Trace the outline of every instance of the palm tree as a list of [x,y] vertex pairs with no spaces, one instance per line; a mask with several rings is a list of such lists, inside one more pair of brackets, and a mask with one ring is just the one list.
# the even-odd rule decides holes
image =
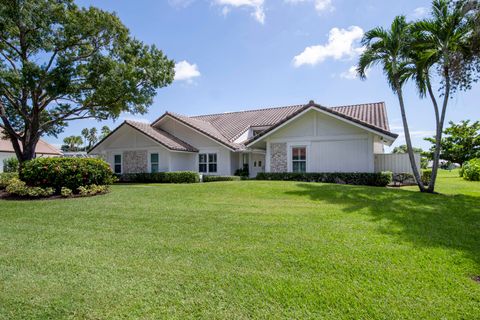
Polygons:
[[111,133],[111,129],[107,126],[106,125],[101,128],[101,139],[105,138],[107,136]]
[[406,81],[412,77],[415,67],[412,61],[408,59],[406,54],[409,47],[409,38],[410,26],[403,15],[396,17],[388,30],[378,27],[366,32],[362,40],[365,50],[361,56],[356,70],[362,79],[366,79],[366,71],[371,67],[375,65],[381,65],[389,85],[398,97],[401,113],[408,153],[414,175],[420,190],[425,193],[426,189],[420,177],[419,171],[415,163],[415,159],[406,114],[402,88]]
[[97,129],[94,127],[92,127],[89,132],[88,139],[89,142],[88,149],[92,149],[91,148],[98,140],[97,133]]
[[87,144],[86,146],[89,136],[89,130],[88,128],[84,128],[83,130],[82,128],[81,135],[83,136],[85,144],[84,147],[85,151],[87,148]]
[[66,147],[67,151],[78,151],[78,147],[83,144],[83,141],[81,136],[71,136],[64,138],[64,140],[63,141]]
[[[411,37],[412,43],[409,52],[410,58],[415,61],[416,68],[414,77],[421,97],[428,95],[432,102],[434,108],[436,129],[432,173],[427,192],[434,192],[440,157],[442,136],[448,103],[452,93],[457,90],[468,89],[468,75],[471,70],[472,64],[468,63],[472,45],[472,20],[468,19],[470,3],[464,1],[460,1],[454,4],[447,0],[434,0],[432,4],[431,17],[413,24]],[[432,85],[432,76],[433,72],[441,79],[440,88],[440,99],[444,99],[440,107]]]

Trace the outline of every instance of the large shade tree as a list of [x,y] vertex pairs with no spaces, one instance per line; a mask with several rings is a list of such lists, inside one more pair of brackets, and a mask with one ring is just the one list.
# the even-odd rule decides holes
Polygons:
[[130,36],[129,32],[116,15],[93,7],[87,8],[78,7],[72,0],[0,0],[0,117],[18,158],[22,162],[33,158],[37,143],[42,135],[58,135],[71,120],[93,118],[100,120],[118,117],[121,112],[144,113],[151,104],[157,89],[170,84],[174,77],[174,62],[170,60],[155,46],[146,45]]

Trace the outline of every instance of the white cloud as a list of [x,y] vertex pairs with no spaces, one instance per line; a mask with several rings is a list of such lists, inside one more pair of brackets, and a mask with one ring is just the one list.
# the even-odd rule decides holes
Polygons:
[[359,45],[359,41],[363,36],[364,32],[359,26],[352,26],[347,29],[334,28],[330,30],[328,41],[325,45],[317,45],[306,47],[302,53],[294,57],[293,62],[295,67],[299,67],[303,65],[315,65],[324,61],[329,58],[333,58],[334,60],[338,60],[347,58],[351,59],[362,52],[364,49]]
[[310,2],[314,2],[315,8],[318,12],[333,11],[334,7],[332,3],[332,0],[285,0],[285,2],[294,4]]
[[430,10],[426,7],[419,7],[417,8],[407,17],[411,20],[415,20],[424,18],[428,15],[429,11]]
[[169,5],[175,8],[185,8],[187,7],[195,1],[193,0],[168,0]]
[[357,69],[356,71],[356,66],[353,66],[349,68],[350,69],[340,74],[340,77],[349,80],[354,80],[358,78]]
[[252,15],[256,20],[262,24],[264,24],[265,20],[264,0],[214,0],[214,3],[218,5],[223,6],[222,13],[225,15],[229,13],[231,8],[238,8],[243,7],[253,9]]
[[192,64],[185,60],[184,60],[175,64],[175,80],[178,81],[192,81],[193,78],[198,77],[201,75],[201,74],[196,64]]

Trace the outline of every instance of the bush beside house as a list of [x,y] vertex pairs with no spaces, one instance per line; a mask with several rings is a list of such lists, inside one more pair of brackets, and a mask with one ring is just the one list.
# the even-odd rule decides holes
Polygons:
[[180,171],[176,172],[168,172],[146,173],[137,173],[117,175],[119,182],[128,183],[196,183],[200,182],[200,178],[197,172],[190,171]]
[[218,176],[210,175],[206,175],[204,176],[203,177],[203,182],[212,182],[231,181],[240,181],[242,177],[238,176]]

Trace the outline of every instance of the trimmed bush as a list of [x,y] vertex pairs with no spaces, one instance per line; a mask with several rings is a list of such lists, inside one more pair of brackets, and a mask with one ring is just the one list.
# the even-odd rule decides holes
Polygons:
[[71,189],[64,187],[62,187],[60,193],[62,197],[71,197],[73,195],[73,191]]
[[26,162],[21,169],[20,178],[30,186],[36,186],[44,188],[53,188],[60,194],[62,186],[71,190],[77,190],[80,186],[97,185],[107,185],[111,184],[115,181],[115,177],[111,170],[110,166],[104,161],[100,159],[90,158],[39,158]]
[[180,171],[176,172],[166,172],[148,173],[144,173],[126,174],[118,175],[119,182],[130,183],[198,183],[200,180],[198,173],[191,171]]
[[8,187],[7,185],[6,190],[9,194],[24,197],[36,198],[41,197],[47,197],[52,195],[56,192],[53,188],[49,187],[46,188],[38,187],[27,186],[25,182],[17,178],[14,178],[9,181]]
[[428,186],[431,180],[432,170],[430,169],[426,169],[421,171],[421,179],[424,186]]
[[393,183],[396,184],[404,185],[409,184],[415,184],[416,182],[414,175],[410,173],[395,173],[392,175],[393,179]]
[[9,173],[18,172],[19,166],[19,162],[17,158],[16,157],[12,157],[3,160],[3,171],[7,173]]
[[461,170],[462,175],[465,180],[472,181],[480,181],[480,158],[476,158],[470,160],[465,163],[464,164]]
[[386,186],[392,182],[392,172],[382,172],[380,173],[259,173],[256,178],[258,180],[274,180],[291,181],[314,182],[332,183],[343,184],[357,185],[380,186]]
[[230,181],[240,181],[242,177],[238,176],[220,176],[208,175],[204,175],[203,178],[203,182],[211,182]]
[[0,190],[4,190],[12,179],[17,178],[18,180],[18,173],[0,173]]
[[88,186],[82,186],[77,189],[79,195],[84,196],[91,196],[99,194],[103,194],[109,192],[110,190],[108,185],[90,185]]

